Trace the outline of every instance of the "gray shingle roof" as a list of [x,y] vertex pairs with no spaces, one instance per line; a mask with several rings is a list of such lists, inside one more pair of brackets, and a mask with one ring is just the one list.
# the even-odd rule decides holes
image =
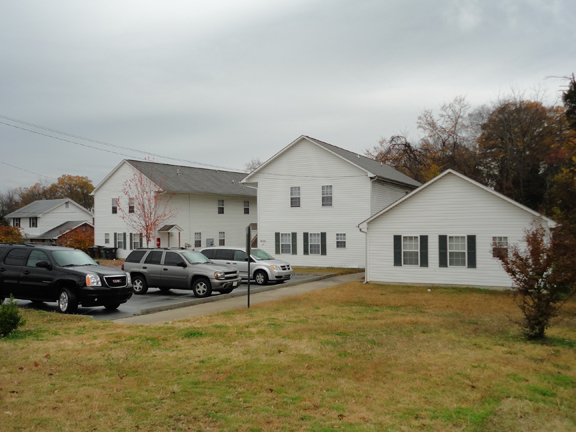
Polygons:
[[37,217],[55,208],[65,202],[70,201],[69,199],[55,199],[51,200],[39,200],[25,206],[5,216],[5,218]]
[[422,184],[401,173],[389,166],[380,162],[327,143],[305,135],[306,138],[356,165],[374,174],[379,178],[385,181],[390,181],[395,183],[399,183],[415,187],[417,187]]
[[237,195],[248,196],[256,196],[257,192],[254,188],[248,187],[239,182],[246,176],[246,173],[226,171],[158,163],[145,161],[127,160],[127,162],[143,173],[147,177],[158,185],[166,192],[200,193],[207,194]]
[[69,221],[65,222],[50,230],[44,233],[32,238],[39,239],[55,239],[59,237],[64,233],[85,223],[90,223],[82,219],[82,221]]

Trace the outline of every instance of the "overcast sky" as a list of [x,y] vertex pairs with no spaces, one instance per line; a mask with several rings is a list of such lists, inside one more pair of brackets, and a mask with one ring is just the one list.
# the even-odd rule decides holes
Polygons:
[[[423,109],[434,109],[462,94],[474,105],[490,102],[512,88],[529,89],[542,84],[548,88],[547,103],[557,102],[563,81],[546,77],[571,75],[576,69],[576,0],[220,0],[106,1],[85,2],[56,0],[16,1],[2,0],[0,8],[0,190],[30,186],[43,178],[50,183],[63,174],[88,176],[96,186],[123,158],[143,158],[141,153],[73,138],[6,119],[10,118],[102,142],[142,150],[182,161],[153,157],[158,162],[190,165],[188,161],[239,170],[252,158],[266,160],[302,134],[360,153],[377,144],[380,138],[407,131],[417,137],[416,120]],[[62,138],[77,144],[55,139],[44,135]]]

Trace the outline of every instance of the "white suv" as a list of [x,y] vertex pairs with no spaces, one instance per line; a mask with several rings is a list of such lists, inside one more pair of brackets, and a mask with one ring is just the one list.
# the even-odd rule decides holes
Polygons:
[[[271,281],[275,281],[281,283],[292,278],[293,271],[289,263],[276,259],[262,249],[252,248],[251,253],[250,268],[251,278],[259,285],[264,285]],[[248,258],[244,248],[238,247],[224,247],[213,247],[202,249],[200,252],[215,263],[231,266],[238,269],[242,279],[248,279]]]

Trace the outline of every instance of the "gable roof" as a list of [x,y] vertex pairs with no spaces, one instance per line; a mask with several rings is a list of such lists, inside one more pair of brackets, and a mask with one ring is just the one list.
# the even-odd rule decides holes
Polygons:
[[92,193],[93,194],[125,163],[129,164],[135,169],[139,171],[146,177],[159,186],[166,192],[212,194],[229,195],[256,196],[257,192],[255,189],[244,185],[239,182],[245,177],[245,173],[175,165],[145,161],[129,160],[124,160],[109,174],[99,184]]
[[84,224],[89,224],[87,225],[93,226],[92,224],[84,220],[80,221],[68,221],[61,224],[56,227],[49,230],[42,234],[32,237],[38,239],[55,239],[76,228]]
[[68,198],[63,199],[43,200],[38,200],[31,203],[5,216],[5,218],[14,218],[35,217],[39,217],[65,203],[68,202],[83,210],[90,215],[93,215],[90,211],[81,206],[74,201]]
[[493,190],[451,169],[449,169],[426,183],[373,215],[369,218],[361,222],[358,226],[369,223],[383,214],[398,206],[400,204],[425,190],[442,178],[449,175],[453,175],[465,181],[488,192],[497,197],[504,200],[517,207],[531,214],[536,217],[541,218],[547,222],[551,227],[556,225],[556,222],[521,204],[500,193]]
[[405,186],[409,186],[413,188],[420,186],[420,183],[401,173],[389,166],[380,162],[316,139],[305,135],[302,135],[279,152],[243,179],[243,183],[250,183],[249,178],[262,169],[263,167],[279,157],[294,145],[302,140],[306,140],[344,160],[364,171],[370,176],[382,181],[398,184]]

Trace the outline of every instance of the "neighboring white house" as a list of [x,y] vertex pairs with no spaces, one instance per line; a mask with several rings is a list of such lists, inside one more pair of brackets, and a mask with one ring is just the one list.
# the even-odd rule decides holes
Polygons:
[[493,244],[505,248],[520,241],[524,235],[524,229],[530,227],[531,223],[538,220],[547,228],[554,227],[554,221],[452,170],[448,170],[363,222],[358,226],[367,233],[367,255],[365,280],[371,282],[412,283],[493,287],[511,287],[511,280],[502,268],[497,258],[493,257]]
[[357,230],[358,223],[418,187],[420,183],[379,162],[307,136],[301,136],[247,176],[241,183],[256,186],[258,191],[258,246],[294,265],[306,266],[365,267],[365,236]]
[[71,225],[75,227],[82,225],[85,221],[92,225],[93,219],[93,214],[69,198],[64,199],[42,200],[36,201],[5,216],[5,218],[9,224],[15,227],[20,227],[25,241],[50,241],[59,236],[53,229],[60,227],[63,232],[69,230]]
[[170,206],[175,212],[176,216],[157,231],[155,240],[148,247],[189,247],[197,249],[212,245],[228,245],[241,246],[245,245],[245,230],[248,225],[257,222],[256,190],[239,183],[247,174],[234,172],[157,163],[146,161],[124,160],[94,189],[95,237],[95,244],[101,246],[118,247],[117,257],[125,258],[132,249],[146,245],[139,233],[131,232],[121,217],[117,207],[117,199],[128,201],[122,192],[125,182],[140,172],[166,194],[173,194]]

